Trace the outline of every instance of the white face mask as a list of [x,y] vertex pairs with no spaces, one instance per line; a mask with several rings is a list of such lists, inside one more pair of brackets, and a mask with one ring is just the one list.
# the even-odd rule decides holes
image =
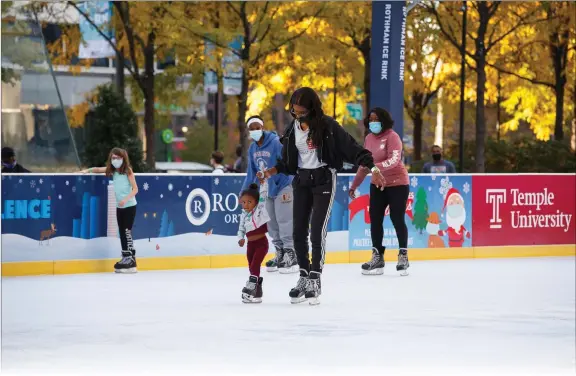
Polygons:
[[123,163],[123,160],[121,159],[113,159],[111,162],[112,166],[117,169],[121,167]]

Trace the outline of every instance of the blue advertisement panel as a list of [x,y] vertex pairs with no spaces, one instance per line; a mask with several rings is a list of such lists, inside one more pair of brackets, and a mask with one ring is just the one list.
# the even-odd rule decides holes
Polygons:
[[403,139],[403,107],[406,36],[406,20],[407,10],[405,1],[373,1],[372,6],[372,33],[370,95],[369,102],[371,107],[381,107],[389,111],[394,121],[394,129]]
[[[409,233],[408,248],[431,248],[472,247],[472,176],[458,175],[424,175],[410,176],[410,192],[405,214],[405,218]],[[349,231],[349,250],[366,250],[372,247],[370,232],[369,203],[369,179],[366,179],[356,192],[356,198],[349,203],[350,220]],[[387,209],[384,221],[384,245],[390,249],[398,249],[398,243],[395,231]]]
[[114,41],[113,30],[110,25],[112,17],[112,3],[109,1],[87,1],[78,3],[78,7],[88,18],[80,15],[79,20],[79,26],[83,41],[80,43],[79,52],[79,58],[83,59],[102,58],[115,56],[115,51],[108,41],[104,38],[92,24],[96,25],[98,29],[103,31],[105,35]]
[[[118,258],[120,254],[120,243],[116,218],[116,203],[111,179],[98,175],[22,175],[18,176],[2,175],[2,262],[27,261]],[[137,214],[133,230],[137,257],[189,256],[245,253],[245,248],[238,247],[236,236],[241,209],[238,197],[245,176],[239,175],[190,175],[136,175],[139,192],[137,196]],[[347,251],[348,237],[348,195],[349,177],[339,177],[338,188],[328,229],[327,251]]]

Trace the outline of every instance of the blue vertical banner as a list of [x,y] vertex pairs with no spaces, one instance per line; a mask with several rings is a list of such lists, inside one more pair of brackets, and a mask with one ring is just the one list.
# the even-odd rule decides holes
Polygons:
[[[218,82],[217,73],[208,67],[205,69],[204,76],[204,93],[216,93],[218,90]],[[205,39],[204,48],[205,48],[204,52],[206,61],[212,60],[216,54],[215,47],[213,43]]]
[[242,74],[243,70],[242,66],[242,62],[239,56],[232,51],[238,52],[242,50],[243,39],[242,37],[238,37],[229,44],[231,50],[224,55],[222,62],[223,76],[223,93],[226,95],[239,95],[242,90]]
[[[109,1],[87,1],[83,2],[79,2],[77,6],[88,18],[82,15],[79,16],[79,26],[82,37],[79,49],[79,59],[103,58],[115,56],[114,48],[110,44],[98,31],[99,30],[113,41],[115,42],[113,30],[111,26],[112,12],[112,3]],[[97,30],[93,25],[97,26]]]
[[389,111],[394,121],[394,130],[403,138],[404,125],[403,120],[404,79],[406,38],[406,21],[407,9],[405,1],[373,1],[372,6],[372,37],[371,60],[370,96],[369,101],[371,108],[381,107]]

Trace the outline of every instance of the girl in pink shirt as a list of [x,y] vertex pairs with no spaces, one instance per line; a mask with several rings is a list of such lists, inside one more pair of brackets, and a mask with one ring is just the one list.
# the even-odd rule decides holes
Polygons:
[[[384,267],[383,224],[386,209],[389,205],[390,217],[397,234],[399,246],[398,262],[396,268],[402,275],[406,275],[409,264],[407,252],[408,232],[405,220],[405,213],[409,192],[409,180],[407,171],[402,161],[403,145],[399,136],[392,128],[394,123],[389,113],[382,108],[377,107],[371,110],[364,123],[370,133],[366,136],[364,147],[372,153],[376,165],[385,179],[385,185],[382,190],[371,183],[370,188],[370,203],[369,211],[371,226],[372,254],[372,259],[362,265],[362,273],[366,275],[382,275]],[[355,191],[369,173],[367,169],[360,167],[350,189],[349,194],[351,198],[355,199]]]

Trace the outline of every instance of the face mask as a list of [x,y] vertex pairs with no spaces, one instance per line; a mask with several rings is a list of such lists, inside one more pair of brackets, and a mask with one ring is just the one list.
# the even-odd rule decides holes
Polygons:
[[113,159],[111,162],[112,166],[117,169],[121,167],[123,163],[123,160],[121,159]]
[[254,141],[258,142],[262,138],[263,132],[262,130],[253,130],[249,131],[250,136]]
[[442,157],[443,156],[439,153],[434,153],[436,154],[432,154],[433,160],[436,161],[440,161]]
[[15,159],[12,163],[8,163],[2,162],[2,166],[3,166],[10,169],[14,168],[16,166],[17,162]]
[[452,205],[447,208],[447,213],[449,216],[453,218],[457,218],[461,216],[463,211],[463,207],[460,205]]
[[308,123],[311,119],[310,115],[310,111],[303,115],[297,116],[294,112],[294,110],[291,110],[290,112],[292,116],[296,119],[301,123]]
[[370,122],[369,124],[369,128],[371,132],[375,134],[379,134],[382,130],[382,126],[381,122]]

